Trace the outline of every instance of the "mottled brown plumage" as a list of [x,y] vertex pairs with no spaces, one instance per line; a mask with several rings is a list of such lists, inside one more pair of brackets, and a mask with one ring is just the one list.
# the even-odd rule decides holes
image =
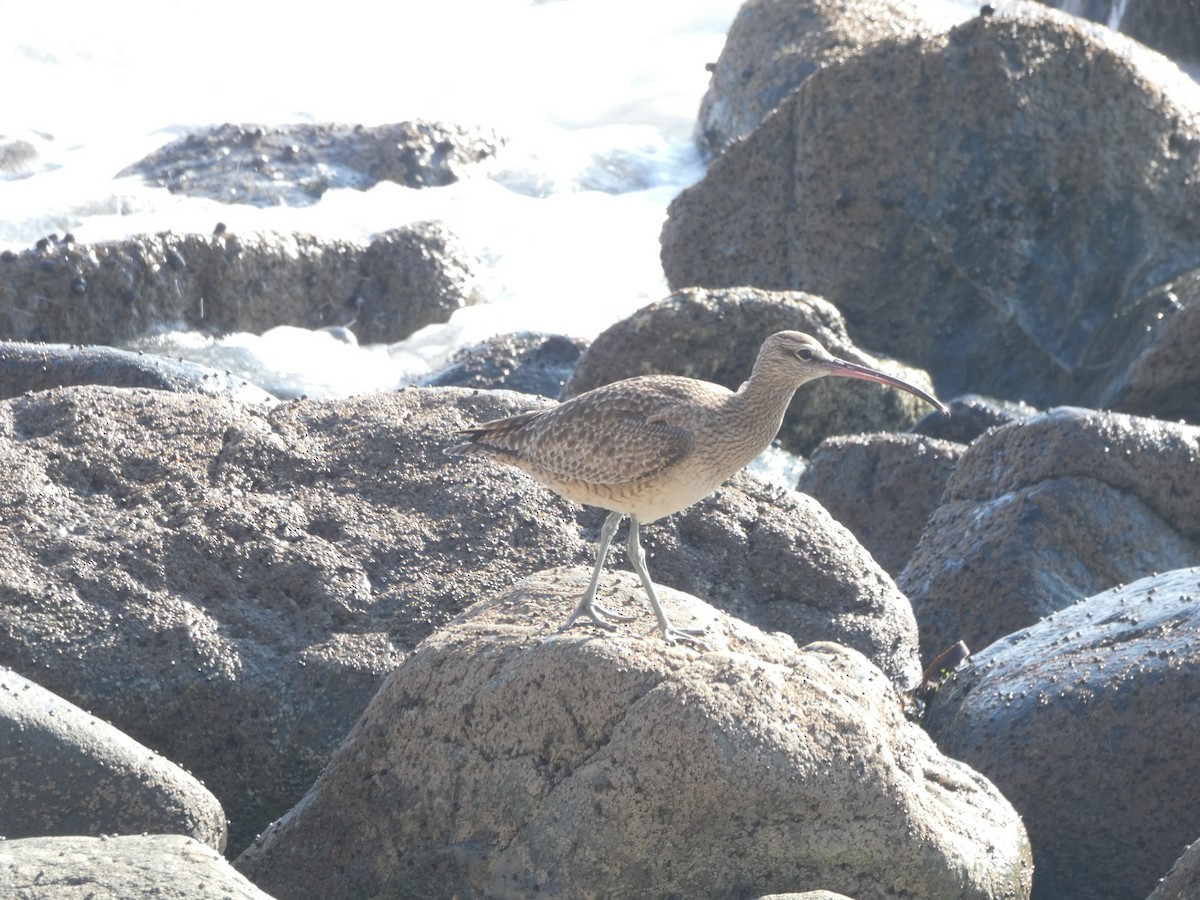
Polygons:
[[833,357],[812,337],[796,332],[778,332],[764,341],[750,378],[735,393],[717,384],[676,376],[644,376],[607,384],[553,407],[490,422],[463,431],[467,441],[449,449],[448,453],[481,455],[522,470],[570,500],[611,510],[602,530],[592,582],[564,629],[583,615],[602,627],[614,627],[606,618],[623,619],[595,605],[594,597],[609,544],[623,515],[630,516],[629,554],[668,644],[680,639],[699,644],[693,632],[673,627],[663,613],[647,571],[639,540],[639,527],[697,502],[759,455],[774,440],[794,391],[806,382],[825,376],[851,377],[888,384],[913,393],[948,415],[946,408],[935,397],[893,376]]

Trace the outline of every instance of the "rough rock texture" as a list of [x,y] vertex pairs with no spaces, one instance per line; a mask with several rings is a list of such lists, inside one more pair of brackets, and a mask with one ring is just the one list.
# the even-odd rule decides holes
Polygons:
[[246,203],[262,206],[282,204],[300,206],[313,204],[330,188],[368,189],[384,179],[414,188],[446,185],[458,181],[458,171],[494,156],[504,141],[492,130],[419,120],[371,127],[330,124],[296,124],[278,127],[224,124],[204,133],[190,134],[163,147],[121,172],[121,176],[138,175],[173,192],[208,198],[227,203]]
[[916,625],[910,604],[891,579],[845,527],[833,519],[823,507],[809,496],[767,484],[743,472],[702,502],[642,531],[642,542],[654,580],[701,597],[765,631],[784,631],[799,642],[836,641],[863,653],[901,687],[913,687],[920,675]]
[[1200,841],[1195,841],[1189,846],[1159,883],[1146,900],[1191,900],[1200,895]]
[[0,895],[23,900],[131,900],[154,897],[163,900],[272,900],[269,896],[241,876],[216,851],[189,838],[173,835],[149,835],[104,838],[84,837],[48,837],[0,842]]
[[427,387],[450,386],[481,388],[501,388],[558,399],[587,342],[560,335],[523,332],[495,336],[476,345],[464,348],[457,352],[449,364],[423,382]]
[[[950,395],[971,391],[1046,405],[1093,402],[1123,378],[1124,368],[1170,337],[1186,307],[1172,306],[1161,287],[1200,264],[1196,210],[1200,208],[1200,89],[1163,58],[1115,34],[1032,3],[1016,15],[979,16],[940,37],[878,43],[852,59],[814,72],[753,134],[713,161],[704,179],[674,199],[662,235],[662,261],[671,287],[747,285],[820,294],[840,308],[857,343],[891,352],[927,369],[941,392]],[[1200,392],[1192,381],[1187,413],[1200,419]]]
[[0,398],[11,398],[26,392],[73,385],[98,384],[126,387],[145,387],[164,390],[229,396],[245,403],[271,402],[275,399],[264,390],[230,374],[191,362],[105,347],[80,347],[64,345],[0,342]]
[[[586,568],[542,572],[482,603],[430,639],[389,678],[308,796],[236,861],[237,868],[266,890],[288,897],[437,896],[741,896],[822,886],[861,899],[901,895],[940,898],[1026,896],[1031,864],[1020,821],[993,787],[962,764],[939,755],[923,731],[904,717],[900,698],[886,677],[857,653],[827,642],[800,649],[787,637],[766,635],[686,595],[663,591],[674,620],[707,619],[712,653],[655,642],[649,615],[638,623],[643,634],[553,633],[588,579]],[[605,601],[624,608],[638,603],[638,580],[627,573]]]
[[361,342],[397,342],[427,324],[446,321],[454,310],[479,300],[470,265],[455,236],[440,222],[425,222],[380,234],[367,246],[301,234],[234,235],[223,232],[209,236],[165,233],[85,246],[69,240],[42,239],[35,248],[0,259],[0,339],[114,345],[162,327],[195,329],[210,332],[246,331],[260,333],[280,324],[307,327],[350,325]]
[[977,440],[960,459],[911,561],[896,581],[912,602],[920,625],[922,650],[928,657],[962,639],[972,648],[982,647],[1046,615],[1114,585],[1200,562],[1200,428],[1064,407],[990,432]]
[[[854,346],[838,309],[816,296],[788,292],[776,293],[747,288],[717,291],[685,290],[645,307],[601,333],[582,356],[563,394],[568,397],[621,378],[650,374],[678,374],[718,383],[734,391],[748,378],[762,342],[777,330],[798,330],[813,335],[835,355],[889,372],[920,386],[929,387],[928,375],[894,362],[878,359]],[[808,453],[825,435],[887,429],[904,430],[922,418],[930,406],[909,393],[870,383],[841,378],[826,378],[801,387],[793,400],[780,433],[781,443],[794,453]]]
[[34,836],[168,833],[188,835],[220,851],[226,847],[225,815],[217,799],[189,774],[112,727],[12,671],[0,667],[0,775],[0,835],[9,840]]
[[846,526],[889,575],[897,576],[912,556],[925,524],[939,503],[944,487],[965,449],[964,445],[911,434],[870,434],[826,439],[816,448],[796,488],[816,498],[836,520]]
[[1115,29],[1166,55],[1179,63],[1194,67],[1200,60],[1200,12],[1192,0],[1060,0],[1048,4]]
[[1200,742],[1200,574],[1195,568],[1153,576],[1090,598],[989,646],[975,657],[974,664],[931,699],[927,726],[943,752],[972,766],[991,778],[1022,815],[1035,851],[1034,897],[1058,900],[1105,900],[1146,896],[1184,848],[1200,831],[1200,783],[1195,776]]
[[780,102],[816,69],[859,53],[863,47],[882,39],[897,39],[932,32],[914,4],[898,0],[750,0],[742,5],[729,30],[720,58],[712,67],[712,78],[701,103],[695,137],[704,152],[719,153],[733,142],[751,133]]
[[964,444],[969,444],[989,429],[1010,423],[1022,421],[1038,413],[1037,409],[1024,403],[1007,401],[967,394],[959,396],[948,402],[951,412],[949,417],[938,414],[928,415],[913,427],[914,432],[933,438]]
[[[537,407],[539,400],[509,392],[424,388],[324,404],[308,401],[245,405],[226,398],[136,389],[90,387],[52,390],[0,402],[0,619],[0,660],[196,773],[219,798],[231,820],[230,847],[237,849],[302,795],[388,671],[427,635],[483,595],[550,565],[592,562],[599,511],[582,512],[515,470],[445,458],[456,428]],[[773,489],[747,476],[696,508],[646,530],[651,569],[659,583],[690,588],[765,627],[788,627],[799,641],[833,640],[856,647],[904,687],[920,672],[911,605],[865,551],[810,498]]]

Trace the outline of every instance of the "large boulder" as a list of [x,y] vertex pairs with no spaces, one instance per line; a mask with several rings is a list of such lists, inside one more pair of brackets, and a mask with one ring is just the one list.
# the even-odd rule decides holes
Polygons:
[[395,342],[428,324],[447,321],[452,312],[479,299],[470,258],[454,234],[441,222],[424,222],[379,234],[368,245],[302,234],[253,234],[236,236],[221,229],[214,235],[160,233],[85,246],[70,239],[43,239],[26,252],[0,254],[0,339],[92,344],[119,344],[151,331],[179,327],[207,332],[262,332],[282,324],[302,327],[351,326],[360,342]]
[[1036,863],[1033,896],[1058,900],[1113,900],[1145,897],[1200,830],[1200,781],[1196,777],[1196,760],[1200,758],[1200,592],[1200,570],[1192,568],[1149,577],[1092,597],[988,646],[974,657],[974,664],[931,697],[927,726],[942,751],[990,777],[1020,813],[1028,829]]
[[[771,290],[803,290],[821,295],[840,308],[856,341],[927,368],[941,391],[951,395],[970,391],[1047,405],[1092,402],[1199,308],[1183,293],[1173,303],[1163,286],[1200,265],[1195,209],[1200,208],[1200,89],[1164,58],[1118,35],[1033,3],[1010,15],[984,14],[938,37],[881,42],[811,75],[755,132],[714,160],[704,179],[673,200],[662,234],[662,260],[671,288],[751,285]],[[1200,418],[1200,390],[1186,391],[1186,415]]]
[[[385,896],[745,896],[823,886],[863,900],[900,894],[926,898],[1027,897],[1031,864],[1021,823],[995,788],[962,764],[938,754],[923,731],[905,718],[900,697],[887,678],[858,653],[826,642],[799,649],[788,637],[764,634],[686,595],[664,590],[669,613],[677,622],[704,621],[711,652],[657,642],[652,618],[615,634],[555,633],[589,578],[586,568],[542,572],[483,602],[427,641],[389,678],[308,796],[236,861],[237,868],[270,893],[293,898]],[[625,574],[604,599],[619,608],[638,606],[641,590],[635,577]]]
[[[236,850],[300,798],[385,676],[413,647],[480,597],[550,565],[592,562],[600,511],[581,511],[516,470],[445,457],[459,427],[535,408],[549,401],[503,391],[418,389],[328,403],[304,401],[244,405],[225,397],[103,387],[75,387],[27,394],[0,402],[0,594],[0,660],[197,774],[221,801],[231,821],[230,846]],[[686,587],[766,628],[787,628],[798,641],[831,640],[859,649],[899,685],[910,686],[919,673],[916,624],[908,601],[856,541],[812,500],[744,477],[697,507],[646,529],[652,572],[659,583]]]
[[[677,374],[714,382],[735,391],[749,376],[763,340],[779,330],[795,330],[811,334],[836,356],[888,372],[927,389],[930,385],[927,374],[892,360],[879,359],[858,348],[849,337],[843,317],[835,307],[818,297],[797,292],[769,292],[746,287],[721,290],[686,289],[642,308],[599,334],[583,354],[563,393],[566,398],[620,378],[652,374]],[[795,395],[779,435],[784,447],[796,453],[808,453],[824,436],[874,430],[905,430],[920,420],[930,409],[927,403],[909,393],[851,379],[827,378],[803,386]]]
[[187,835],[220,851],[225,848],[227,833],[224,812],[216,798],[191,775],[102,721],[8,669],[0,668],[0,763],[0,834],[6,839],[46,836],[170,833]]
[[747,135],[793,90],[818,68],[849,58],[876,41],[933,33],[915,3],[898,0],[747,0],[740,8],[728,32],[720,57],[711,67],[712,78],[701,102],[695,137],[702,150],[715,154]]
[[896,581],[912,602],[920,625],[922,650],[930,656],[962,639],[972,648],[981,647],[1097,592],[1144,576],[1200,563],[1200,428],[1110,413],[1062,408],[990,432],[976,440],[961,457],[909,563]]
[[848,528],[885,571],[896,577],[911,559],[923,529],[940,502],[946,483],[966,448],[960,444],[919,435],[883,433],[828,438],[815,449],[796,487],[815,498],[840,522]]
[[117,837],[48,837],[0,841],[0,895],[25,900],[132,900],[152,897],[173,900],[273,900],[238,873],[216,851],[192,839],[175,835],[141,835]]

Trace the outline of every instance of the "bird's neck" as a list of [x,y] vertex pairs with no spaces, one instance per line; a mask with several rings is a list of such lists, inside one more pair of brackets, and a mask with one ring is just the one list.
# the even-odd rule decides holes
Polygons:
[[730,399],[726,411],[730,432],[739,436],[739,457],[744,457],[748,463],[769,446],[778,434],[784,416],[797,387],[795,384],[765,377],[756,372]]

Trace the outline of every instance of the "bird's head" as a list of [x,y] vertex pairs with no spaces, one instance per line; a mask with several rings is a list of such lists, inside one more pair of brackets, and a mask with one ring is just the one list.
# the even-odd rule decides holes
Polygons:
[[786,379],[797,387],[813,380],[828,376],[844,377],[872,381],[901,389],[921,398],[944,414],[949,416],[949,410],[943,403],[929,393],[899,378],[865,366],[838,358],[825,349],[822,344],[810,335],[793,331],[782,331],[771,335],[762,345],[754,369],[756,373],[761,372],[769,377]]

